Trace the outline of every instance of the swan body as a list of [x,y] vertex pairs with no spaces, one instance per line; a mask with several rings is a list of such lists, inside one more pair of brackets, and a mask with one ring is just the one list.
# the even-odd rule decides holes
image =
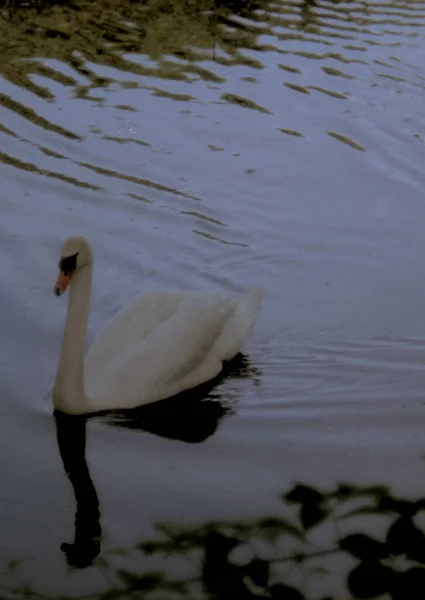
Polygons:
[[84,351],[91,289],[92,255],[88,242],[83,238],[68,238],[62,247],[59,276],[54,291],[59,296],[70,286],[67,318],[53,394],[53,402],[56,409],[69,414],[80,414],[115,409],[129,409],[170,397],[208,381],[220,373],[223,361],[231,360],[240,350],[243,340],[251,330],[261,304],[262,292],[259,286],[245,294],[215,291],[151,291],[135,299],[115,315],[94,340],[84,361]]

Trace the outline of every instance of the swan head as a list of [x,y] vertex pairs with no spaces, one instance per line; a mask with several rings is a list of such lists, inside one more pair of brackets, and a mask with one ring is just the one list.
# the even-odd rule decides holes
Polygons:
[[59,264],[59,274],[54,289],[55,295],[60,296],[65,292],[69,285],[73,276],[78,270],[91,264],[93,258],[91,249],[89,244],[84,237],[69,237],[64,242],[61,249]]

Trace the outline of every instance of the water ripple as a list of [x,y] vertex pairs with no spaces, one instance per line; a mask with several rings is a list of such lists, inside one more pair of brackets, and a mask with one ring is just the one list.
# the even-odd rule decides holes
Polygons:
[[[303,144],[315,143],[316,134],[306,134],[301,111],[313,118],[318,109],[330,119],[320,125],[322,134],[362,152],[373,145],[366,132],[359,132],[353,124],[373,102],[373,87],[379,87],[388,107],[395,106],[394,92],[411,98],[415,88],[423,90],[420,64],[412,66],[407,50],[416,47],[424,37],[425,2],[336,3],[325,0],[257,0],[251,3],[204,0],[196,3],[147,0],[143,3],[98,0],[91,4],[78,0],[72,4],[27,2],[13,10],[0,9],[0,26],[4,39],[0,72],[7,86],[0,86],[0,106],[18,117],[21,121],[0,125],[1,132],[20,143],[12,151],[4,150],[1,159],[3,164],[95,190],[108,189],[108,180],[146,187],[147,193],[118,187],[119,195],[153,202],[148,190],[200,200],[181,191],[177,171],[174,181],[163,181],[154,160],[176,160],[184,147],[184,126],[177,139],[154,147],[150,141],[158,134],[150,130],[148,113],[152,108],[166,116],[165,103],[191,103],[193,112],[176,111],[175,120],[186,115],[197,129],[204,118],[210,139],[203,147],[214,152],[214,161],[228,149],[233,159],[244,155],[240,148],[231,148],[232,144],[216,143],[214,129],[228,119],[236,123],[249,108],[261,128],[271,136],[275,132],[303,140]],[[25,126],[26,122],[70,142],[63,144],[43,135],[41,140]],[[123,164],[115,147],[135,147],[128,164]],[[246,163],[241,172],[250,173],[258,170]],[[62,173],[64,161],[74,173]],[[28,161],[27,147],[37,150]],[[99,182],[90,180],[89,172],[100,178]],[[174,126],[171,121],[164,122],[164,129]],[[149,152],[137,154],[136,147]],[[103,123],[100,127],[95,110]]]

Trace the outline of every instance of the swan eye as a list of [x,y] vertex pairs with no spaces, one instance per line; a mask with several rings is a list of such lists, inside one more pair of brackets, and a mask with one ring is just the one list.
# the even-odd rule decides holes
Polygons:
[[66,275],[76,270],[77,264],[77,259],[78,253],[75,254],[67,257],[65,257],[60,259],[59,264],[59,269]]

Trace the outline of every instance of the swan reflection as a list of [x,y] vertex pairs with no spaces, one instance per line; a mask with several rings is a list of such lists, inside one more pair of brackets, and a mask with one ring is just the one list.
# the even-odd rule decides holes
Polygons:
[[86,418],[79,416],[68,415],[55,410],[55,419],[58,445],[65,472],[72,485],[76,502],[75,527],[74,543],[62,543],[61,548],[65,554],[70,565],[80,568],[89,567],[100,551],[100,542],[101,532],[99,503],[96,491],[90,475],[85,456],[86,444]]
[[231,404],[228,394],[224,395],[214,390],[227,379],[257,379],[260,373],[257,368],[253,366],[246,355],[240,353],[233,359],[223,364],[223,369],[217,377],[191,390],[186,391],[171,398],[130,410],[112,411],[104,414],[104,420],[111,425],[146,431],[161,437],[183,441],[187,443],[202,443],[214,434],[224,417],[234,414],[234,409]]
[[92,565],[94,560],[101,550],[101,532],[99,501],[86,460],[86,431],[87,421],[91,418],[99,416],[109,424],[146,431],[167,438],[192,443],[201,443],[214,434],[225,416],[233,413],[233,408],[224,404],[224,399],[214,389],[227,378],[254,378],[259,373],[250,363],[246,356],[240,354],[225,365],[221,374],[215,379],[192,390],[179,395],[179,402],[175,397],[133,410],[93,415],[69,415],[56,410],[54,414],[57,434],[58,445],[65,472],[72,485],[76,503],[74,543],[63,543],[61,547],[70,565],[79,568],[85,568]]

